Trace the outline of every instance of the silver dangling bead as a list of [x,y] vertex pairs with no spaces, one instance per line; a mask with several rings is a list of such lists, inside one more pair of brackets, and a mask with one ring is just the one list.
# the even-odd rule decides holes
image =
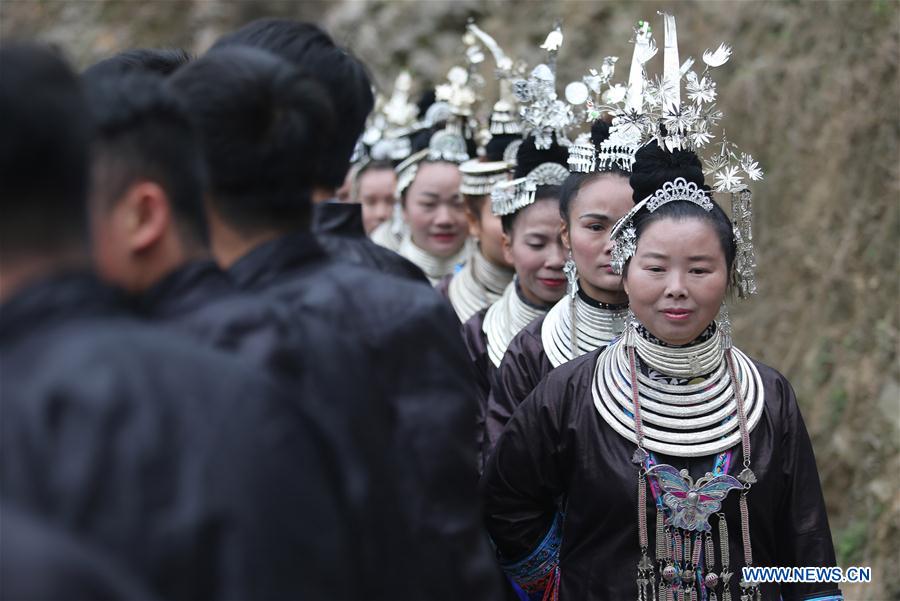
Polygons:
[[567,282],[567,296],[569,300],[570,324],[570,349],[573,357],[578,356],[578,341],[575,306],[578,287],[578,279],[577,268],[570,250],[563,269]]
[[723,299],[716,321],[719,329],[722,335],[723,349],[727,350],[733,347],[733,329],[727,305]]
[[[637,321],[636,317],[631,309],[629,307],[625,320],[625,324],[623,334],[623,344],[627,347],[634,347],[635,344]],[[636,377],[633,374],[632,377]]]
[[577,267],[574,261],[571,249],[568,254],[568,257],[564,265],[563,269],[567,282],[567,295],[570,299],[574,299],[578,290],[578,280]]

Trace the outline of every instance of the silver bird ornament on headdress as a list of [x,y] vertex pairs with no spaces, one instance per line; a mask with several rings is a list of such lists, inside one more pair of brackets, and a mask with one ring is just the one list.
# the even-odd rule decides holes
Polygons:
[[535,139],[535,146],[538,150],[551,148],[554,134],[558,142],[567,141],[566,130],[572,123],[574,118],[570,105],[558,98],[556,91],[556,57],[563,38],[558,25],[541,47],[548,51],[548,63],[536,65],[527,79],[520,79],[513,82],[513,94],[521,106],[520,113],[522,117],[526,136],[533,135]]
[[[727,63],[732,55],[731,46],[721,43],[715,51],[707,49],[703,54],[703,71],[699,74],[692,70],[695,61],[689,58],[680,64],[675,16],[661,13],[665,21],[664,70],[663,77],[649,81],[642,65],[657,52],[649,42],[649,26],[641,22],[636,32],[636,46],[632,66],[632,76],[640,70],[642,77],[630,77],[628,94],[624,105],[606,107],[614,118],[608,143],[622,136],[639,146],[655,139],[659,146],[671,152],[681,149],[699,152],[716,138],[716,129],[723,115],[715,104],[717,93],[710,71]],[[740,297],[745,298],[756,293],[755,270],[756,266],[752,243],[752,194],[746,181],[760,181],[763,177],[762,170],[752,156],[742,152],[723,136],[712,154],[704,159],[704,174],[717,192],[730,194],[732,202],[732,221],[737,250],[733,278]],[[624,219],[614,230],[622,243],[614,252],[614,264],[621,266],[634,252],[634,236]],[[684,79],[686,99],[682,102],[681,89]],[[633,217],[636,207],[628,214]]]
[[489,130],[490,135],[511,134],[521,134],[521,127],[518,120],[518,109],[515,104],[515,99],[511,90],[512,80],[520,75],[520,71],[524,73],[524,66],[516,63],[505,53],[496,40],[477,26],[471,19],[467,25],[467,32],[483,45],[493,56],[495,63],[494,75],[499,83],[499,98],[493,106],[490,117]]

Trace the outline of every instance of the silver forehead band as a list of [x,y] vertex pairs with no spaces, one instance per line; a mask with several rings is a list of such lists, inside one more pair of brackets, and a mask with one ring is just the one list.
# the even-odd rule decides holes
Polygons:
[[513,213],[535,202],[535,195],[538,187],[544,185],[561,185],[569,175],[568,169],[559,163],[548,162],[537,165],[527,176],[506,182],[502,182],[495,185],[491,193],[492,212],[496,215],[500,216]]
[[682,200],[691,202],[699,206],[708,212],[713,210],[713,203],[710,199],[706,191],[693,182],[687,182],[684,178],[680,177],[673,181],[664,183],[662,187],[645,200],[648,211],[652,213],[662,206],[671,202]]
[[395,168],[398,179],[395,197],[400,198],[405,190],[409,187],[415,178],[420,164],[424,161],[445,161],[459,165],[469,159],[465,139],[461,136],[452,132],[442,130],[433,135],[427,148],[413,154]]
[[677,201],[686,201],[697,205],[708,212],[712,211],[714,205],[707,192],[696,184],[681,177],[666,183],[652,195],[639,202],[623,217],[616,223],[611,232],[610,236],[614,243],[611,261],[611,266],[616,273],[621,273],[625,263],[633,256],[636,251],[637,237],[633,222],[634,217],[641,209],[646,208],[651,214],[666,204]]

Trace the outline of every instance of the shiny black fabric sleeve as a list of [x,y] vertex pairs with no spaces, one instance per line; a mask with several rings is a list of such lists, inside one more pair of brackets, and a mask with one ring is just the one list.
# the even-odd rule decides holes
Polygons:
[[[411,442],[407,452],[427,493],[415,489],[407,491],[414,512],[421,524],[416,552],[427,583],[421,598],[440,599],[497,599],[500,594],[500,572],[494,561],[481,517],[478,501],[478,476],[473,431],[477,410],[476,397],[464,347],[460,340],[456,317],[449,306],[435,295],[425,322],[404,323],[411,351],[406,353],[405,361],[396,362],[397,371],[393,375],[393,387],[401,398],[399,405],[406,414],[400,416],[400,427],[406,430],[400,439]],[[420,424],[428,422],[436,426],[425,430]],[[422,412],[429,412],[426,420]]]
[[[776,530],[778,537],[776,548],[778,566],[795,567],[815,566],[828,567],[837,565],[813,448],[791,385],[780,373],[776,385],[783,401],[781,409],[782,438],[781,443],[784,449],[781,471],[784,491],[780,506],[775,514],[781,521]],[[816,598],[827,593],[838,594],[836,585],[828,583],[805,583],[801,584],[783,584],[781,588],[782,597],[786,601]]]
[[509,561],[515,561],[528,555],[544,537],[553,523],[558,500],[568,488],[567,466],[572,466],[574,461],[566,409],[566,400],[574,395],[569,377],[573,368],[581,364],[583,360],[575,360],[553,372],[538,385],[519,407],[503,432],[486,464],[483,480],[483,496],[488,530],[502,557]]
[[516,409],[542,379],[551,371],[552,367],[543,350],[541,329],[545,318],[541,317],[532,322],[513,338],[494,376],[486,402],[482,453],[485,458],[489,456],[504,428]]

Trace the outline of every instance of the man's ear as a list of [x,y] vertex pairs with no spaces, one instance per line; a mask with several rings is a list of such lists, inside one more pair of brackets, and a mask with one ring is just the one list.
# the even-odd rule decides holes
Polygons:
[[125,215],[128,237],[129,250],[135,253],[141,253],[152,247],[164,236],[171,224],[171,212],[168,198],[164,190],[157,183],[146,181],[133,184],[126,192],[122,201],[122,209],[126,211]]

